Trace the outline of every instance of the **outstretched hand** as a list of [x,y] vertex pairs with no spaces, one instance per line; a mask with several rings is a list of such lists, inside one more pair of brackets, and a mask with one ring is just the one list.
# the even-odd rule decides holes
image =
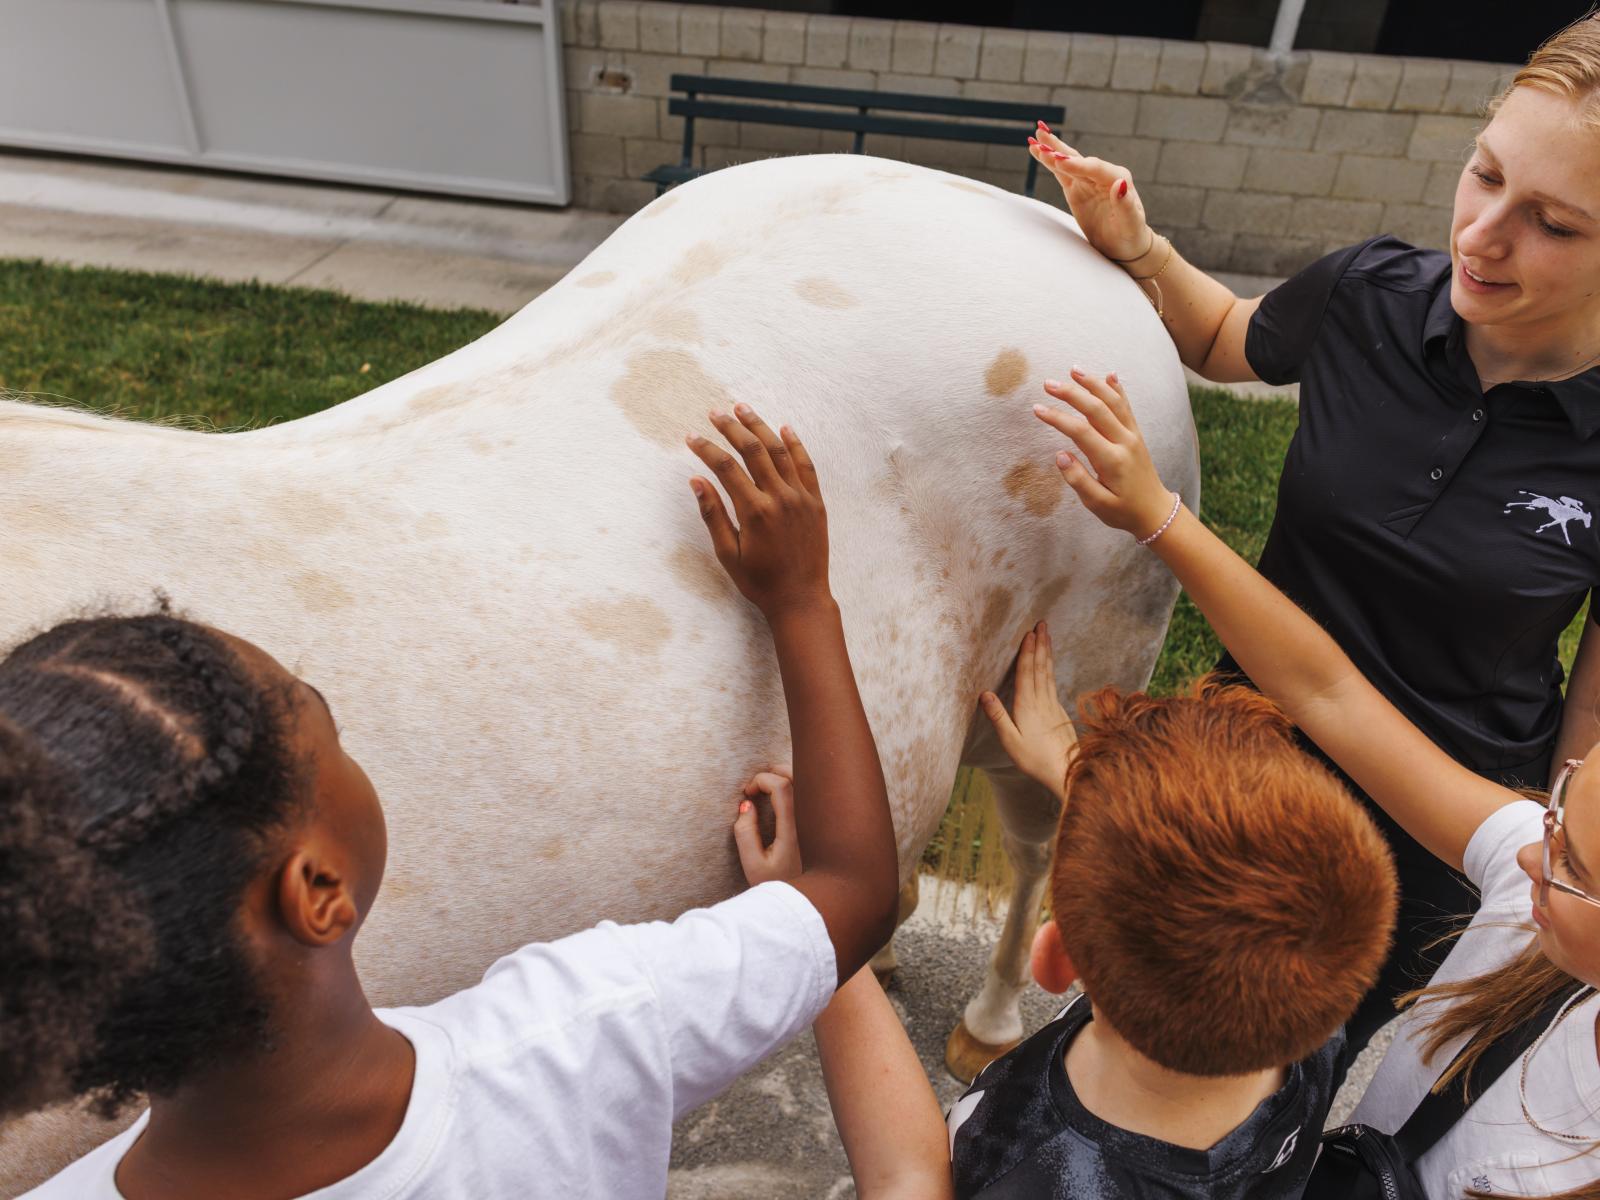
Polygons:
[[1075,442],[1079,453],[1064,449],[1057,452],[1056,463],[1064,478],[1090,512],[1102,522],[1145,540],[1162,527],[1173,511],[1174,495],[1163,485],[1131,411],[1126,393],[1114,372],[1099,378],[1073,367],[1069,381],[1046,380],[1044,390],[1067,405],[1066,409],[1036,403],[1034,415]]
[[1013,712],[1008,714],[995,692],[983,692],[979,701],[994,727],[1003,749],[1022,772],[1047,788],[1060,799],[1065,800],[1065,779],[1070,756],[1077,739],[1072,721],[1060,703],[1056,687],[1053,664],[1053,648],[1047,624],[1041,621],[1024,636],[1015,663]]
[[776,435],[749,405],[738,404],[732,415],[719,411],[710,413],[711,423],[739,453],[749,471],[713,441],[695,434],[685,439],[691,450],[714,472],[732,502],[739,526],[733,524],[714,485],[697,475],[690,482],[718,559],[743,595],[758,606],[769,620],[779,613],[819,602],[829,603],[827,520],[815,467],[801,440],[786,426]]
[[1154,241],[1141,200],[1127,168],[1095,157],[1085,157],[1039,122],[1037,136],[1029,139],[1030,155],[1057,179],[1071,212],[1087,240],[1099,253],[1114,260],[1131,261],[1153,249]]
[[[794,819],[792,767],[779,766],[756,774],[743,788],[745,799],[740,802],[733,830],[741,865],[748,883],[752,886],[772,880],[791,882],[801,874],[803,867]],[[764,843],[753,798],[759,794],[767,795],[773,808],[775,829],[772,843]]]

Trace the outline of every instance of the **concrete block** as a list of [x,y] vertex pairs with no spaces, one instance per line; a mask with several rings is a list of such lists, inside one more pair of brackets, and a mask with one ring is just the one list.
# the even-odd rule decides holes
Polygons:
[[903,160],[907,139],[897,135],[868,134],[865,139],[863,152],[867,155],[894,160]]
[[1452,214],[1450,209],[1417,204],[1386,204],[1381,229],[1419,247],[1442,249],[1447,247]]
[[577,16],[582,0],[569,0],[569,2],[560,5],[561,33],[563,45],[569,46],[578,45],[578,33]]
[[1440,161],[1460,164],[1464,161],[1482,124],[1478,118],[1443,114],[1423,114],[1418,116],[1406,156],[1413,160]]
[[1026,35],[1020,31],[989,28],[982,31],[982,42],[978,73],[980,78],[1001,82],[1020,82],[1022,75],[1022,68],[1026,47]]
[[1159,183],[1148,183],[1138,187],[1138,194],[1145,208],[1147,219],[1154,226],[1162,228],[1173,226],[1194,227],[1200,224],[1206,192],[1203,187],[1178,186]]
[[936,35],[939,27],[930,23],[904,21],[895,23],[893,34],[893,48],[890,66],[893,71],[900,74],[927,75],[933,71]]
[[1192,264],[1208,271],[1227,270],[1231,267],[1232,246],[1236,236],[1231,232],[1198,228],[1174,228],[1162,230],[1172,241],[1179,254]]
[[971,26],[942,24],[937,27],[936,48],[933,71],[938,75],[968,80],[977,77],[982,35],[983,30]]
[[1307,105],[1278,104],[1274,105],[1235,104],[1230,107],[1227,125],[1223,138],[1224,143],[1248,146],[1266,146],[1290,149],[1310,149],[1325,110]]
[[845,67],[849,54],[850,18],[822,15],[812,15],[807,22],[805,54],[806,66],[838,69]]
[[1047,31],[1029,31],[1026,36],[1022,72],[1022,82],[1038,84],[1059,85],[1065,83],[1071,51],[1072,34]]
[[1252,48],[1245,45],[1221,42],[1206,42],[1206,62],[1199,89],[1201,94],[1215,96],[1234,96],[1244,89],[1244,81],[1251,69],[1253,59]]
[[879,73],[878,78],[878,91],[955,97],[960,95],[961,84],[958,80],[929,75],[903,75],[891,73]]
[[1234,241],[1229,263],[1229,270],[1247,274],[1282,276],[1294,274],[1325,254],[1321,239],[1293,238],[1246,233],[1238,234]]
[[670,79],[673,74],[707,74],[705,59],[627,52],[623,56],[625,66],[634,73],[634,94],[665,98],[671,94]]
[[852,20],[849,36],[848,64],[851,68],[867,70],[887,70],[891,67],[894,21],[856,18]]
[[797,64],[805,62],[807,19],[805,14],[767,11],[764,15],[762,60],[770,63]]
[[1300,93],[1300,99],[1303,104],[1342,108],[1346,102],[1354,74],[1356,59],[1354,55],[1341,52],[1315,50],[1307,53],[1307,74]]
[[611,212],[630,213],[637,211],[655,199],[655,185],[639,180],[619,179],[613,180],[598,179],[591,181],[589,193],[582,206]]
[[659,105],[665,104],[649,97],[634,95],[617,95],[586,92],[579,94],[579,129],[591,133],[602,133],[622,137],[657,137],[659,128]]
[[1142,136],[1200,142],[1220,142],[1228,118],[1228,104],[1223,100],[1205,97],[1182,97],[1145,94],[1140,96],[1136,130]]
[[843,130],[819,130],[818,135],[818,153],[851,153],[855,134]]
[[804,66],[792,68],[792,83],[808,86],[819,86],[866,90],[877,90],[877,76],[874,72]]
[[1341,240],[1346,245],[1380,233],[1384,207],[1381,202],[1347,199],[1303,198],[1296,200],[1291,214],[1288,231],[1290,235],[1325,241],[1329,239]]
[[638,12],[639,49],[646,52],[676,55],[679,51],[679,26],[680,8],[677,4],[655,3],[642,3]]
[[[961,96],[972,99],[1025,104],[1036,104],[1042,108],[1049,103],[1049,91],[1041,86],[1018,83],[1002,83],[984,80],[965,80],[961,86]],[[1027,135],[1019,131],[1019,142]]]
[[753,61],[762,61],[763,14],[759,11],[740,9],[725,9],[722,13],[720,34],[721,54],[726,58]]
[[658,166],[668,163],[676,164],[681,158],[681,144],[661,139],[630,139],[625,140],[623,144],[626,177],[636,179]]
[[1195,95],[1199,93],[1207,59],[1206,47],[1202,44],[1175,40],[1165,40],[1160,43],[1160,58],[1153,89],[1159,93]]
[[[619,136],[574,132],[569,135],[570,162],[573,175],[621,177],[626,173],[623,150],[624,142]],[[657,161],[677,161],[678,147],[673,147],[669,157]]]
[[682,7],[679,24],[680,51],[684,54],[713,59],[721,54],[720,37],[721,14],[719,10],[690,5]]
[[1243,183],[1246,190],[1269,193],[1283,193],[1305,196],[1328,196],[1338,167],[1338,158],[1327,154],[1256,147],[1251,149]]
[[1446,113],[1481,116],[1488,102],[1508,85],[1517,68],[1503,64],[1460,61],[1449,62],[1450,77],[1448,86],[1440,102],[1439,111]]
[[1323,113],[1313,149],[1327,153],[1354,152],[1379,156],[1402,156],[1406,153],[1417,118],[1411,113],[1361,112],[1342,110],[1328,110]]
[[1463,168],[1461,164],[1446,162],[1436,162],[1429,165],[1429,173],[1420,197],[1420,202],[1432,206],[1452,208]]
[[797,69],[783,64],[726,59],[708,60],[706,74],[715,76],[764,82],[790,82],[793,71]]
[[639,32],[638,11],[641,6],[634,0],[606,0],[598,5],[599,29],[599,44],[605,49],[630,50],[639,49]]
[[1080,33],[1073,36],[1067,71],[1066,83],[1071,86],[1094,88],[1103,88],[1109,84],[1115,56],[1116,43],[1114,38],[1106,35]]
[[1392,107],[1396,111],[1425,112],[1437,112],[1449,82],[1450,64],[1447,60],[1408,57],[1401,59],[1402,75]]
[[[738,125],[731,122],[713,120],[697,119],[695,123],[695,138],[696,154],[700,153],[703,147],[711,144],[736,145]],[[681,146],[686,122],[683,118],[670,116],[668,112],[669,100],[661,99],[653,102],[657,105],[657,137]],[[760,64],[739,64],[743,66]]]
[[1334,199],[1373,200],[1387,202],[1415,202],[1421,198],[1429,176],[1430,165],[1392,157],[1380,157],[1346,153],[1341,159],[1331,192]]
[[1291,197],[1232,190],[1208,192],[1202,216],[1202,227],[1236,233],[1249,232],[1271,236],[1284,235],[1294,206]]
[[1126,36],[1116,36],[1115,41],[1115,53],[1110,83],[1113,89],[1143,92],[1151,90],[1155,85],[1161,54],[1161,40],[1153,38]]
[[613,84],[601,77],[608,67],[621,67],[623,52],[608,52],[597,49],[583,48],[569,46],[563,50],[563,66],[565,81],[569,88],[583,91],[594,90],[620,92],[628,89]]
[[1136,181],[1154,177],[1162,145],[1161,140],[1149,138],[1097,135],[1081,139],[1077,146],[1085,155],[1098,157],[1127,169]]
[[1057,87],[1051,93],[1051,102],[1065,108],[1067,128],[1084,133],[1130,135],[1134,132],[1138,108],[1138,96],[1099,89]]
[[1178,184],[1201,188],[1231,189],[1240,187],[1250,152],[1246,147],[1175,141],[1169,141],[1163,144],[1154,178],[1162,184]]
[[580,0],[573,8],[574,41],[579,45],[585,47],[595,47],[599,45],[599,22],[597,0]]
[[1372,55],[1358,55],[1356,59],[1354,72],[1346,102],[1349,108],[1371,110],[1390,110],[1397,93],[1403,69],[1402,63],[1395,58]]

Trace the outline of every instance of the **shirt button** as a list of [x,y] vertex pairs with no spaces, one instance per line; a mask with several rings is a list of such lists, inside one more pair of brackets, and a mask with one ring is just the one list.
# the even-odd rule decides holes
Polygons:
[[1475,422],[1480,422],[1484,415],[1484,410],[1480,408],[1474,410],[1472,414],[1472,420]]
[[1437,481],[1441,479],[1443,473],[1441,469],[1435,466],[1430,473],[1430,477],[1433,481]]

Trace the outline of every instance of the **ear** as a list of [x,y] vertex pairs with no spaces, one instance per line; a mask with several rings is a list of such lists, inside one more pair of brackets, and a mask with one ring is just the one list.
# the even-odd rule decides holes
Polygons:
[[326,946],[339,941],[359,922],[359,911],[346,876],[339,863],[331,858],[313,842],[297,848],[280,869],[277,884],[278,913],[291,936],[303,944],[312,947]]
[[1057,923],[1053,919],[1040,926],[1033,941],[1031,953],[1031,968],[1034,979],[1047,992],[1058,994],[1065,993],[1077,978],[1077,971],[1064,949]]

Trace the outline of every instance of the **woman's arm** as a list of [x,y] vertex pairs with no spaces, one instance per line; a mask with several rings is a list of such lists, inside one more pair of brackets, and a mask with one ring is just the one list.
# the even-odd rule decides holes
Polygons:
[[[940,1107],[903,1026],[868,966],[844,983],[814,1025],[825,1086],[856,1185],[859,1200],[939,1200],[953,1196],[946,1129]],[[795,881],[802,874],[802,858],[795,832],[792,771],[782,765],[752,778],[743,789],[747,797],[766,794],[773,810],[774,834],[771,844],[763,843],[754,804],[742,801],[733,828],[743,873],[752,886],[771,880]]]
[[1560,728],[1553,757],[1552,777],[1560,763],[1568,759],[1583,759],[1600,739],[1600,634],[1591,600],[1591,610],[1585,621],[1578,649],[1566,690]]
[[934,1200],[953,1196],[947,1133],[941,1109],[903,1025],[868,966],[839,990],[814,1026],[826,1089],[861,1200]]
[[1030,152],[1059,182],[1072,212],[1089,243],[1135,278],[1147,277],[1139,284],[1153,300],[1159,285],[1164,323],[1184,364],[1206,378],[1219,382],[1240,382],[1258,379],[1244,355],[1246,330],[1261,297],[1244,299],[1182,258],[1166,238],[1156,235],[1146,222],[1142,203],[1127,169],[1095,157],[1084,157],[1041,125],[1039,137],[1030,141]]
[[[1169,526],[1150,546],[1172,570],[1242,668],[1261,689],[1279,703],[1295,723],[1409,833],[1448,865],[1460,869],[1469,839],[1493,810],[1518,798],[1517,794],[1470,772],[1441,751],[1369,684],[1329,635],[1181,506]],[[1173,510],[1174,496],[1161,483],[1116,376],[1102,380],[1076,373],[1051,392],[1069,408],[1034,407],[1040,417],[1073,440],[1095,473],[1069,451],[1058,452],[1057,461],[1066,480],[1091,512],[1106,524],[1146,538],[1160,528]]]

